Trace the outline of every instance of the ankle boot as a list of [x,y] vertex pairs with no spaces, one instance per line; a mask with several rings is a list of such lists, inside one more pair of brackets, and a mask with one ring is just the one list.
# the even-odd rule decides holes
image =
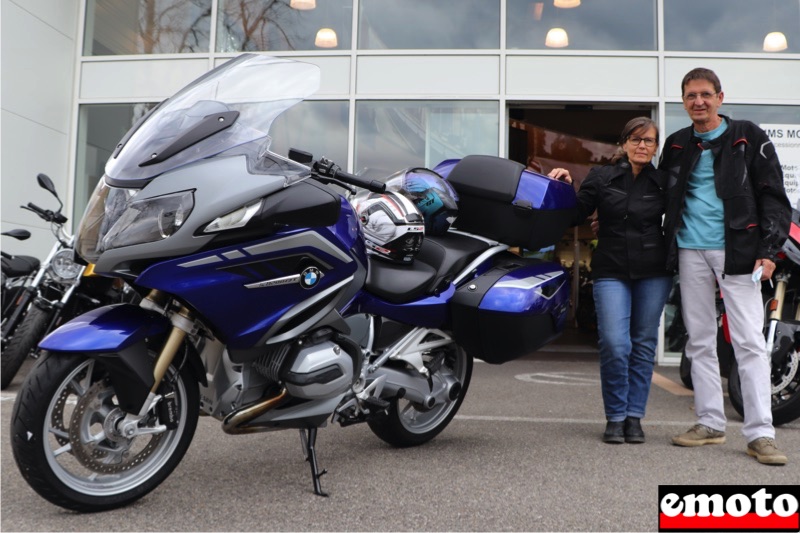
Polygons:
[[618,422],[608,421],[603,436],[603,442],[614,444],[618,444],[623,443],[625,439],[624,432],[624,422],[620,421]]
[[624,440],[628,443],[645,443],[645,436],[641,426],[639,418],[627,417],[624,422]]

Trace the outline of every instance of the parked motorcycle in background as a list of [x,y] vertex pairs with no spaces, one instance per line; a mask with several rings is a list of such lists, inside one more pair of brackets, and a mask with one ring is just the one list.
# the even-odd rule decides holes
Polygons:
[[[2,310],[2,323],[10,315],[19,299],[24,288],[38,269],[40,263],[37,258],[30,256],[9,254],[4,251],[0,251],[2,258],[2,279],[0,283],[0,298]],[[31,235],[29,231],[21,229],[13,229],[1,234],[22,241],[27,240]]]
[[63,206],[49,177],[40,173],[37,177],[39,185],[53,194],[60,204],[58,211],[44,210],[31,203],[24,207],[50,223],[56,242],[46,260],[40,264],[34,275],[29,275],[30,282],[16,287],[18,293],[14,303],[9,305],[8,320],[3,324],[2,351],[0,355],[0,389],[7,388],[29,355],[35,355],[37,345],[48,332],[52,331],[65,321],[99,306],[125,301],[129,298],[133,298],[135,294],[122,280],[96,276],[91,269],[75,263],[72,245],[73,237],[64,229],[67,219],[61,212]]
[[537,249],[557,243],[573,216],[576,200],[572,186],[526,171],[522,164],[493,156],[473,156],[443,162],[432,170],[448,180],[460,197],[454,230],[421,238],[422,218],[406,217],[389,201],[376,201],[375,218],[390,222],[391,250],[409,261],[392,262],[367,254],[364,225],[353,206],[329,185],[382,193],[386,185],[347,173],[329,160],[294,150],[288,159],[269,151],[269,129],[274,118],[318,89],[321,75],[315,65],[245,53],[213,70],[165,101],[125,136],[109,161],[79,227],[75,251],[104,276],[121,277],[146,294],[140,305],[122,304],[101,307],[78,317],[47,336],[39,345],[45,351],[23,383],[14,406],[11,440],[15,461],[28,484],[46,500],[69,509],[88,512],[125,506],[150,492],[168,477],[190,446],[200,412],[219,420],[224,433],[239,434],[288,429],[299,430],[315,493],[323,496],[315,449],[317,430],[330,420],[343,426],[365,422],[377,437],[394,446],[415,446],[430,441],[451,422],[468,391],[474,356],[498,364],[533,352],[563,332],[569,300],[569,276],[560,265],[509,253],[509,246]]
[[71,237],[64,229],[67,219],[61,212],[62,205],[51,179],[44,174],[38,174],[37,179],[39,186],[52,194],[59,203],[59,209],[55,211],[41,208],[31,202],[21,207],[34,213],[49,224],[56,240],[47,257],[39,266],[28,283],[18,290],[18,294],[2,325],[2,352],[0,356],[0,388],[6,388],[13,378],[28,352],[23,353],[20,345],[23,339],[16,334],[28,315],[34,300],[40,295],[40,291],[51,283],[51,273],[56,273],[63,279],[73,279],[80,275],[81,268],[72,261]]
[[[771,358],[772,412],[774,426],[784,424],[800,418],[800,290],[800,211],[793,209],[789,235],[776,261],[776,268],[771,281],[761,283],[765,312],[765,325],[766,349]],[[718,334],[717,349],[721,375],[727,378],[729,399],[736,412],[744,417],[744,405],[738,367],[731,342],[724,306],[724,293],[718,300]],[[681,377],[691,389],[691,364],[684,351],[681,362]],[[684,377],[685,373],[689,378],[688,384]]]

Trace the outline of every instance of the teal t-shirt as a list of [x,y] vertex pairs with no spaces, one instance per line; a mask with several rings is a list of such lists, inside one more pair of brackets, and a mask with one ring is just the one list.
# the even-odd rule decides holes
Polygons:
[[[683,215],[683,223],[677,235],[677,243],[680,248],[691,249],[724,249],[725,245],[724,232],[724,210],[722,201],[716,194],[713,168],[714,158],[713,152],[709,149],[703,151],[688,180]],[[724,118],[720,126],[708,132],[701,133],[694,131],[695,135],[704,141],[710,141],[716,139],[726,131],[729,126]]]

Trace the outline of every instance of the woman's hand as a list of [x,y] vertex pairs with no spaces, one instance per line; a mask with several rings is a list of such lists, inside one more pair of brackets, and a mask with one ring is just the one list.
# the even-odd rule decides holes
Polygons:
[[563,168],[554,168],[546,175],[550,178],[572,184],[572,179],[570,174],[568,170]]

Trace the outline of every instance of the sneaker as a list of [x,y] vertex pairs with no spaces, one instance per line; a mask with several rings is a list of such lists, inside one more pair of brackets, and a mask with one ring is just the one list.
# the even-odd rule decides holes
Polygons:
[[623,443],[625,439],[624,434],[624,422],[622,421],[616,422],[608,421],[603,436],[603,442],[614,444],[619,444]]
[[725,444],[725,432],[716,430],[700,424],[696,424],[685,433],[672,437],[672,443],[679,446],[691,447],[700,446],[708,444]]
[[756,458],[759,463],[771,465],[785,465],[788,461],[786,455],[781,452],[776,446],[773,438],[765,437],[761,437],[754,440],[748,444],[747,451],[748,455]]
[[639,418],[627,417],[624,422],[624,439],[626,443],[645,443],[645,436]]

